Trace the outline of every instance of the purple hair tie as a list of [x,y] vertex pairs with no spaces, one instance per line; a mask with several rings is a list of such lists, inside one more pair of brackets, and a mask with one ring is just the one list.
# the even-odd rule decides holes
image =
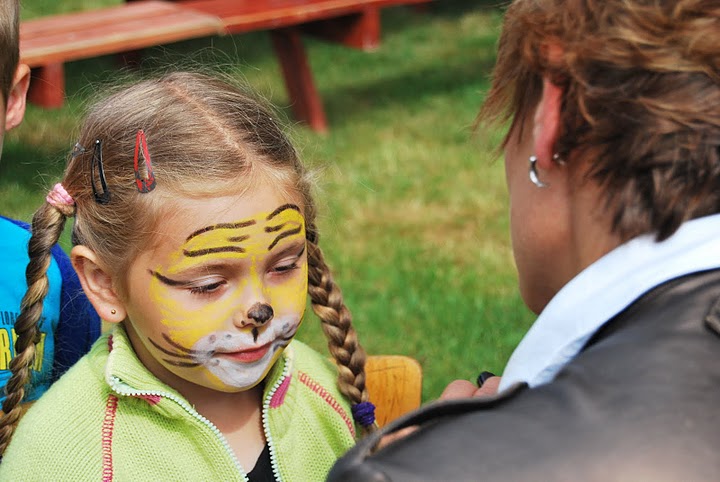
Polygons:
[[375,405],[370,402],[360,402],[360,403],[353,405],[351,409],[354,420],[362,426],[367,427],[372,426],[375,422]]

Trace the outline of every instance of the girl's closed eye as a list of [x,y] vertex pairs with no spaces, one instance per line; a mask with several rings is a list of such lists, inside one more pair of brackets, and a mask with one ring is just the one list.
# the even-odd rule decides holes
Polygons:
[[278,273],[280,273],[292,270],[298,268],[298,260],[297,258],[290,262],[286,262],[286,264],[280,264],[273,267],[272,271]]
[[305,248],[304,245],[301,250],[296,254],[290,257],[286,257],[279,261],[271,268],[270,272],[279,274],[294,270],[299,268],[299,262],[304,252]]
[[228,283],[225,279],[216,277],[204,278],[186,281],[184,280],[177,280],[166,277],[155,271],[149,270],[149,273],[167,286],[186,290],[193,294],[197,294],[199,295],[213,293],[219,290],[224,285]]
[[188,284],[187,289],[193,294],[203,295],[206,294],[211,294],[216,292],[223,286],[228,282],[225,280],[210,280],[209,282]]

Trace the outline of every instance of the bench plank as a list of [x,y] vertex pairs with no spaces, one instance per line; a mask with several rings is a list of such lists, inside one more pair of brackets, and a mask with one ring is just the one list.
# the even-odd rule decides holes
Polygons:
[[263,1],[251,0],[174,0],[179,4],[197,11],[215,15],[221,18],[228,33],[241,33],[255,30],[272,29],[299,25],[314,21],[360,13],[369,8],[377,8],[397,5],[425,3],[429,0],[267,0]]
[[131,50],[188,39],[224,33],[222,22],[215,16],[183,8],[171,2],[151,0],[112,7],[25,21],[20,25],[20,48],[21,62],[33,67]]
[[316,131],[323,132],[328,129],[322,102],[315,86],[312,73],[300,34],[306,32],[353,47],[368,50],[378,46],[380,30],[379,8],[398,5],[427,3],[429,0],[130,0],[123,5],[41,18],[20,22],[20,60],[32,68],[33,77],[28,97],[31,102],[46,107],[60,107],[64,100],[64,62],[103,55],[139,50],[143,48],[194,38],[222,34],[233,34],[261,30],[269,30],[289,94],[291,107],[297,119],[306,122]]

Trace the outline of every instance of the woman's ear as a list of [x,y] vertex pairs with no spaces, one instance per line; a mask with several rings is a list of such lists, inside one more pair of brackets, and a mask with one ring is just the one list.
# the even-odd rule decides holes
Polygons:
[[112,278],[107,269],[99,260],[94,252],[85,246],[74,246],[71,252],[71,261],[77,273],[84,292],[102,320],[112,323],[123,321],[127,315],[124,305],[113,285]]
[[535,112],[533,129],[534,139],[534,154],[537,158],[538,167],[542,169],[548,169],[552,167],[553,163],[554,147],[558,137],[560,128],[560,111],[564,92],[561,87],[555,84],[548,78],[544,76],[543,81],[543,89],[541,99]]

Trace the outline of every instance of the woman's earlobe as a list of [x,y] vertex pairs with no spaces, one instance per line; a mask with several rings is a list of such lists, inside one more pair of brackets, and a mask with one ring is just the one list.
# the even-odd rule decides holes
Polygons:
[[542,96],[535,113],[533,126],[534,142],[534,153],[537,158],[537,164],[540,169],[550,169],[554,162],[555,145],[560,132],[560,113],[564,93],[562,87],[555,84],[548,78],[544,76]]
[[125,307],[114,286],[113,279],[109,271],[99,260],[94,252],[85,246],[80,245],[73,248],[71,252],[71,260],[86,295],[100,317],[106,322],[115,323],[122,321],[126,318],[127,314]]

